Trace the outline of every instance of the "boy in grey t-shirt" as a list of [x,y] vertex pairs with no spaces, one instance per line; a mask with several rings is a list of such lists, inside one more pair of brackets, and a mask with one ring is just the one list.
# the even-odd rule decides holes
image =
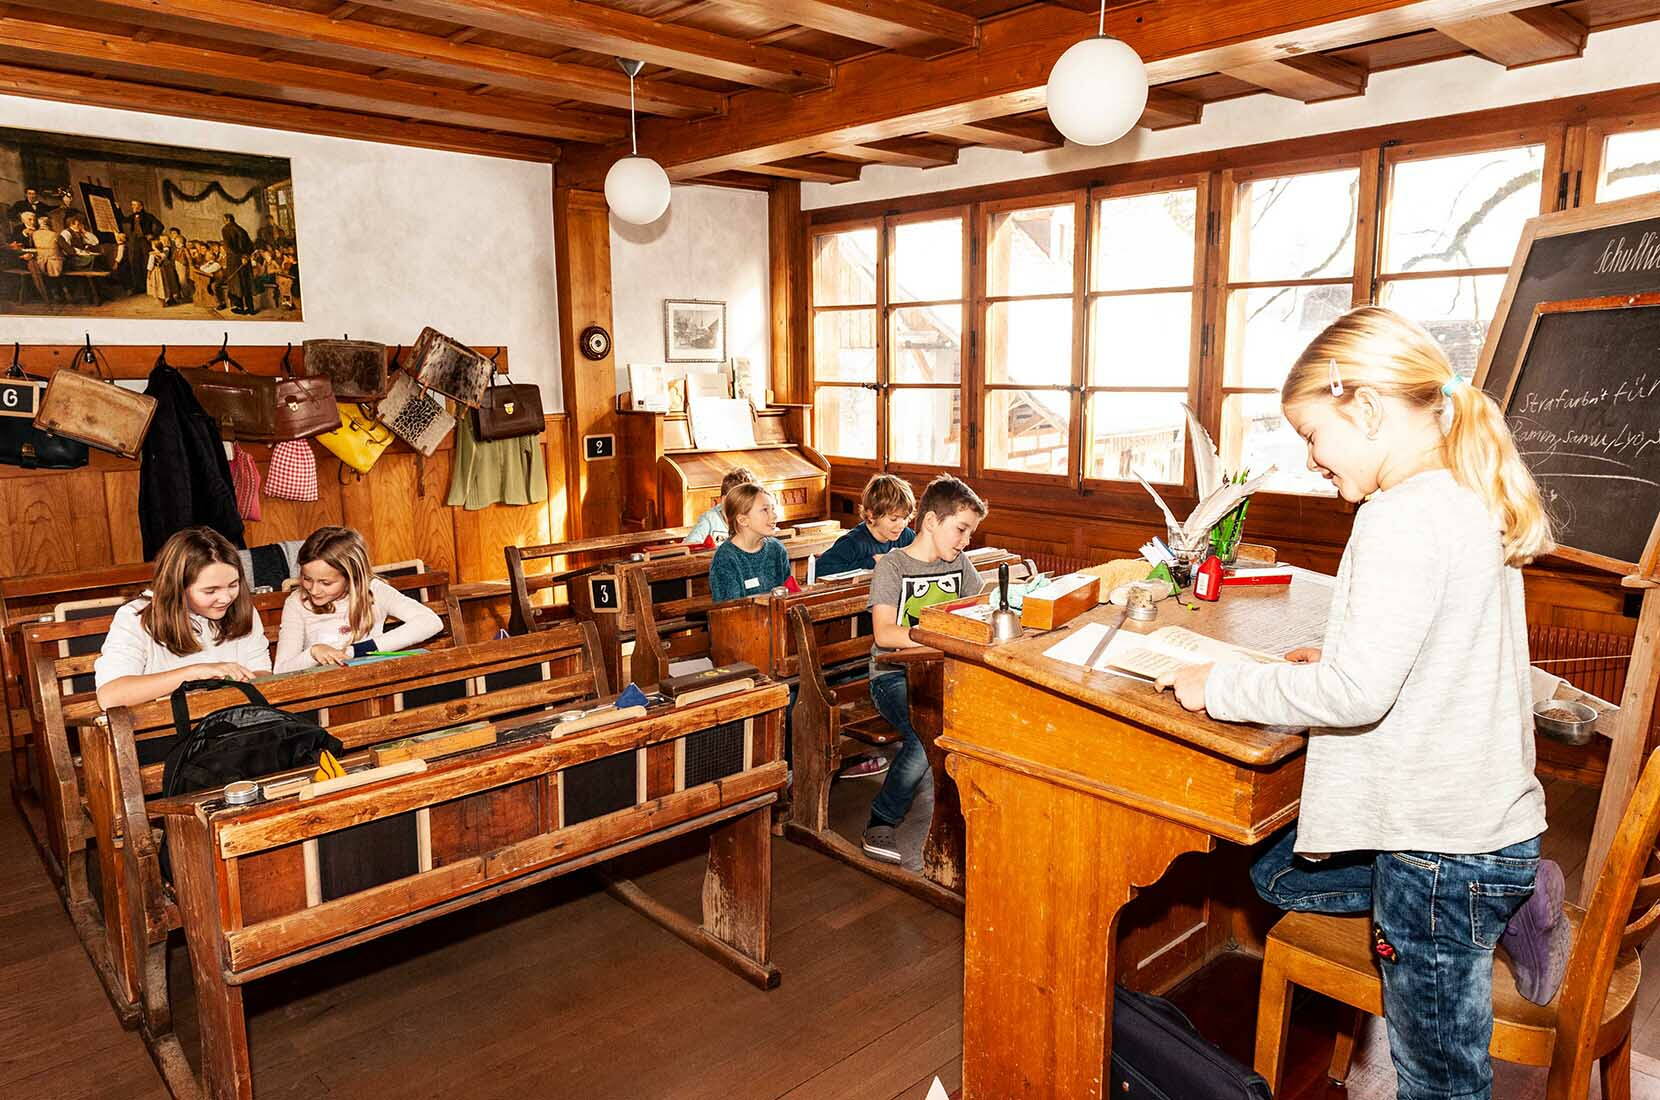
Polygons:
[[918,504],[918,537],[909,545],[889,552],[878,559],[871,580],[870,597],[874,642],[871,663],[870,692],[878,713],[903,735],[901,747],[874,802],[862,841],[863,850],[873,858],[895,864],[902,862],[895,831],[904,818],[927,766],[926,754],[910,721],[906,675],[902,669],[880,663],[880,655],[916,646],[909,634],[923,608],[979,593],[982,582],[965,552],[988,507],[965,482],[944,474],[929,483]]

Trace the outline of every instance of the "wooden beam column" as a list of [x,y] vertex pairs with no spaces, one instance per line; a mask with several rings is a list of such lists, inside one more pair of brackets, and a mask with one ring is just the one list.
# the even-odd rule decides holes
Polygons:
[[779,180],[769,192],[769,273],[771,328],[770,384],[776,401],[793,403],[811,400],[807,385],[808,263],[804,213],[800,209],[800,183],[794,180]]
[[[613,354],[595,362],[582,355],[580,333],[591,324],[613,331],[608,209],[602,192],[557,187],[553,195],[560,347],[566,409],[566,487],[570,539],[619,533],[621,512],[620,425],[615,409],[615,379]],[[584,439],[597,435],[611,435],[619,448],[611,458],[589,460]]]

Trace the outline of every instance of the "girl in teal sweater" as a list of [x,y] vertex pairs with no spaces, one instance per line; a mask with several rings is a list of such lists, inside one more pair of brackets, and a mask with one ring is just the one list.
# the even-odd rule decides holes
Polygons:
[[781,542],[771,536],[776,530],[776,505],[770,493],[752,482],[736,486],[724,496],[723,509],[731,537],[716,549],[710,564],[709,579],[711,598],[717,603],[766,593],[783,584],[790,575],[788,555]]

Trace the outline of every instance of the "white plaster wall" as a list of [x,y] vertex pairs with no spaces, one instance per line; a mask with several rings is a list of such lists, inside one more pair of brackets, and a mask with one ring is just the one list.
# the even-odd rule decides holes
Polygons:
[[1365,96],[1308,105],[1266,93],[1207,105],[1200,124],[1157,132],[1137,129],[1113,145],[1095,148],[1075,146],[1029,154],[982,148],[964,149],[958,164],[928,170],[887,166],[865,166],[859,180],[835,185],[803,183],[802,209],[815,209],[1274,141],[1603,91],[1651,82],[1660,77],[1660,21],[1592,33],[1582,58],[1509,70],[1471,56],[1372,74]]
[[727,302],[727,358],[749,358],[759,394],[768,386],[768,359],[770,346],[768,220],[768,195],[761,192],[694,185],[673,187],[670,209],[656,222],[642,228],[610,218],[614,356],[618,393],[628,389],[626,366],[631,363],[662,363],[665,359],[663,301],[669,298],[705,299]]
[[[563,409],[557,326],[551,166],[509,160],[5,96],[0,96],[0,126],[287,157],[292,164],[303,289],[303,322],[153,320],[38,317],[0,317],[0,336],[32,343],[79,343],[89,331],[96,344],[210,344],[228,330],[233,343],[274,344],[345,335],[393,344],[410,342],[428,324],[470,345],[509,347],[513,380],[540,384],[548,412]],[[0,178],[0,195],[21,195],[21,181]]]

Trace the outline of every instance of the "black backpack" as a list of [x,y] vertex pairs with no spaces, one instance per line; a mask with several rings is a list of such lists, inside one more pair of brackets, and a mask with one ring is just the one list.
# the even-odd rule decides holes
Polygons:
[[[166,797],[222,786],[233,781],[250,779],[316,763],[325,749],[334,754],[343,752],[341,742],[315,723],[271,706],[257,689],[247,683],[230,680],[185,681],[172,693],[171,702],[177,739],[165,759],[161,794]],[[191,727],[186,697],[190,691],[234,687],[246,694],[249,702],[212,711]]]
[[1266,1080],[1205,1039],[1177,1006],[1165,999],[1118,986],[1114,987],[1110,1096],[1139,1100],[1270,1100],[1270,1092]]

